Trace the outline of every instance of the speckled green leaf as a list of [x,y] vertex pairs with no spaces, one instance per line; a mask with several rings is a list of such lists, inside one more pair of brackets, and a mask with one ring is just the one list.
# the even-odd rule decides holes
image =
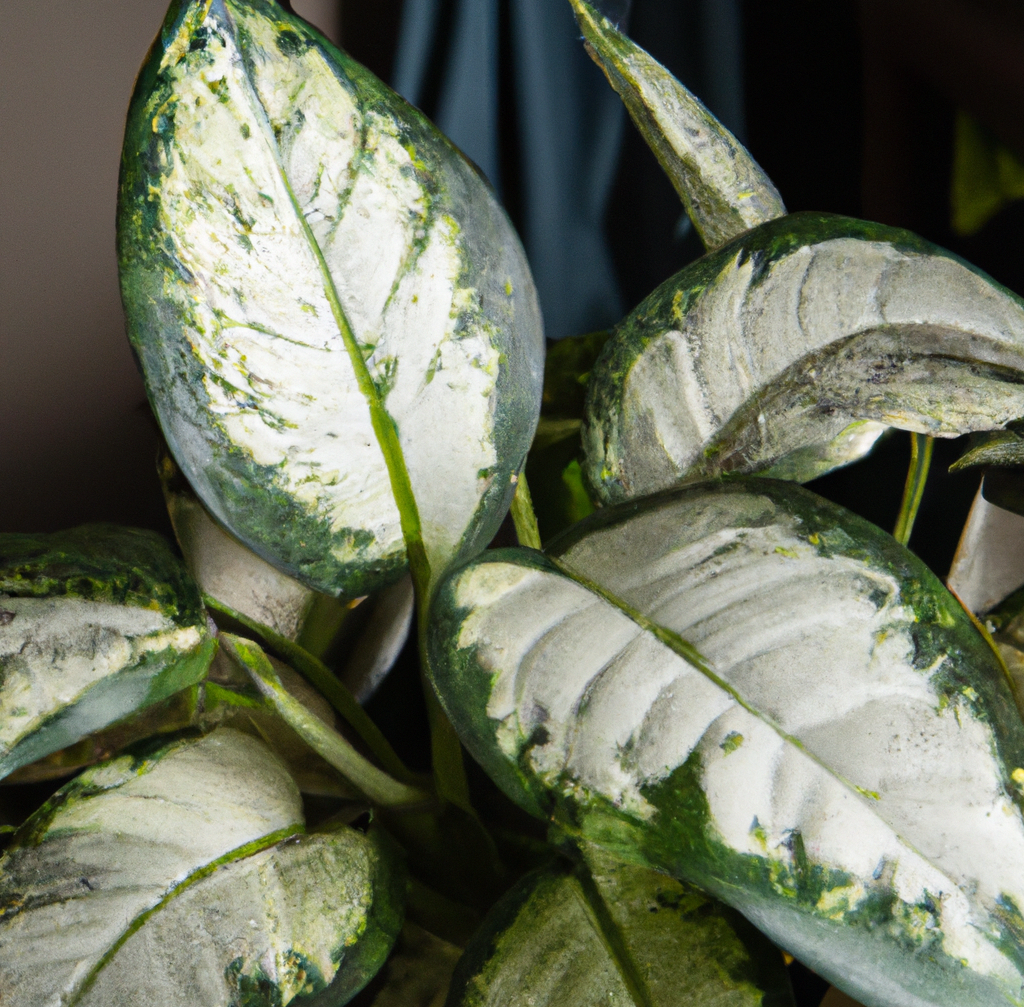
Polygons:
[[[967,609],[979,615],[986,613],[1017,590],[1024,587],[1024,513],[1018,513],[992,501],[992,496],[1005,503],[1024,500],[1024,471],[1008,473],[988,472],[976,494],[947,577],[947,585]],[[989,482],[997,484],[995,488],[989,486]]]
[[987,466],[1006,467],[1024,467],[1024,422],[1018,420],[1007,429],[986,433],[973,438],[969,449],[950,467],[950,471],[960,471],[971,468]]
[[259,740],[222,728],[201,739],[179,741],[149,754],[137,751],[87,771],[63,789],[20,830],[0,864],[0,986],[10,1007],[120,1007],[285,1005],[322,991],[323,1007],[344,1004],[380,967],[401,924],[400,882],[389,865],[393,854],[381,842],[345,827],[305,836],[298,790],[283,766]]
[[585,0],[570,0],[590,54],[604,72],[678,192],[695,227],[707,248],[715,249],[750,228],[787,213],[776,187],[732,134],[668,70],[630,40]]
[[0,778],[197,683],[204,675],[214,652],[197,587],[162,538],[150,532],[107,525],[91,525],[51,535],[0,534]]
[[595,851],[587,870],[549,868],[526,876],[488,915],[455,971],[447,1007],[592,1007],[599,1004],[663,1007],[697,1003],[705,1007],[786,1007],[794,1002],[781,954],[739,914],[696,889],[648,869],[618,862]]
[[591,374],[583,435],[586,476],[605,503],[639,496],[683,482],[727,472],[764,473],[803,482],[864,455],[887,425],[940,437],[996,429],[1024,414],[1024,301],[957,258],[905,231],[826,214],[798,213],[765,224],[690,265],[656,290],[620,324]]
[[131,339],[168,444],[190,483],[216,518],[270,563],[319,591],[356,598],[395,579],[423,548],[435,575],[459,552],[470,553],[490,540],[508,506],[515,474],[530,444],[539,404],[543,343],[535,291],[520,244],[484,180],[426,119],[364,69],[272,0],[175,0],[139,80],[129,114],[122,164],[118,232],[122,292]]
[[774,941],[869,1007],[975,1007],[1024,1003],[1024,729],[1003,670],[962,609],[920,561],[875,527],[794,485],[763,479],[736,480],[667,494],[602,512],[552,544],[549,556],[525,550],[493,551],[452,575],[434,602],[431,656],[438,693],[464,741],[496,781],[524,807],[613,852],[700,885],[740,910]]

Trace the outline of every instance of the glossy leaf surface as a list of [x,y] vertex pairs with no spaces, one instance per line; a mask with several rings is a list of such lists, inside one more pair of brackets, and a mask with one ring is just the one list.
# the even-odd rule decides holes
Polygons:
[[485,182],[423,116],[311,28],[270,0],[194,0],[174,3],[137,84],[126,131],[119,205],[119,248],[122,291],[131,337],[168,444],[191,485],[217,519],[266,560],[319,591],[356,598],[399,577],[410,555],[439,573],[455,554],[479,548],[493,536],[511,497],[511,479],[529,447],[539,406],[543,345],[536,295],[521,246]]
[[591,373],[583,434],[586,476],[602,501],[610,502],[643,495],[684,482],[728,472],[761,473],[804,482],[865,455],[887,425],[940,437],[996,429],[1024,414],[1024,301],[957,258],[905,231],[824,214],[800,213],[765,224],[690,265],[656,290],[621,323]]
[[766,480],[738,480],[668,494],[600,513],[551,545],[550,556],[523,550],[494,551],[452,575],[435,602],[431,654],[437,688],[464,741],[503,789],[526,808],[601,846],[700,885],[739,909],[774,941],[844,990],[870,1006],[1020,1004],[1024,961],[1024,728],[1003,669],[961,608],[923,564],[878,529],[794,485]]
[[50,535],[0,535],[0,778],[195,684],[204,676],[214,651],[197,587],[162,538],[150,532],[107,525],[90,525]]
[[589,52],[622,99],[633,120],[677,190],[694,225],[706,247],[713,250],[752,227],[787,213],[776,187],[743,147],[690,91],[648,53],[636,45],[585,0],[571,0]]
[[619,863],[597,853],[588,869],[545,869],[527,876],[494,908],[472,940],[454,975],[447,1007],[590,1007],[601,1004],[665,1007],[691,1003],[715,1007],[780,1007],[794,1003],[780,952],[737,913],[694,888],[645,868]]
[[390,855],[371,838],[347,828],[305,836],[298,791],[282,765],[260,742],[227,728],[199,740],[177,742],[150,754],[125,755],[87,771],[66,786],[20,830],[0,865],[0,984],[12,1007],[181,1004],[185,989],[190,1007],[262,1002],[282,1004],[325,989],[323,1004],[342,1004],[370,978],[385,958],[401,923],[400,897],[387,862]]

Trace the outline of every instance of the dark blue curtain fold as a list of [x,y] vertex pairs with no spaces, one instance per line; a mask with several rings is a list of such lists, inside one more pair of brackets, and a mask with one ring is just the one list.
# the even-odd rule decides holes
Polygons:
[[[556,339],[612,325],[625,312],[615,260],[604,223],[619,164],[626,119],[620,100],[585,51],[568,0],[405,0],[392,81],[397,90],[431,117],[491,181],[521,234],[538,287],[548,337]],[[739,0],[634,0],[636,27],[650,24],[652,39],[637,38],[676,73],[739,133],[743,133]],[[627,30],[628,0],[605,0],[604,10]],[[665,226],[673,229],[678,213]]]

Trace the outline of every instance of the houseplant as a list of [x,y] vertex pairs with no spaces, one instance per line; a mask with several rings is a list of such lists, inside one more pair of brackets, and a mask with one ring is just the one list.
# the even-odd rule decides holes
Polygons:
[[[1008,673],[1018,615],[1011,598],[997,613],[1003,652],[905,547],[928,462],[928,434],[984,434],[973,458],[1020,464],[1014,421],[1024,414],[1024,306],[983,275],[908,233],[827,215],[791,215],[757,165],[685,89],[581,0],[574,5],[588,45],[676,184],[709,253],[656,291],[613,331],[563,343],[546,366],[533,286],[515,235],[477,174],[427,121],[309,27],[268,0],[174,3],[139,79],[126,133],[118,225],[128,328],[169,448],[159,467],[188,572],[163,543],[127,530],[90,527],[52,537],[6,536],[3,545],[4,769],[39,777],[85,767],[15,834],[3,862],[3,984],[25,1003],[344,1003],[375,975],[372,1003],[442,1003],[791,1002],[779,944],[866,1004],[1021,1002],[1024,733]],[[410,771],[323,658],[409,571],[431,728],[432,774]],[[917,435],[897,541],[796,484],[863,455],[890,425]],[[572,526],[542,544],[522,469],[528,449],[578,439],[579,455],[545,482],[548,510]],[[506,805],[483,812],[471,798],[459,738],[508,797],[548,827],[546,842]],[[409,623],[395,614],[366,620],[357,641],[378,667]],[[520,547],[484,551],[510,505]]]

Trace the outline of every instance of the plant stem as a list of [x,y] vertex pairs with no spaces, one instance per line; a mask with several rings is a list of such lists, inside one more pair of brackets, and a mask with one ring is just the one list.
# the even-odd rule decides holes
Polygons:
[[929,471],[934,444],[933,437],[911,432],[911,458],[902,501],[893,536],[903,547],[908,545],[923,495]]
[[334,708],[359,735],[382,766],[389,774],[407,783],[415,783],[416,777],[404,764],[380,730],[351,693],[323,663],[298,644],[205,594],[203,603],[213,611],[227,617],[257,636],[269,650],[303,676],[324,695]]
[[538,550],[542,548],[540,533],[525,472],[521,471],[519,475],[511,506],[511,513],[517,536],[520,545]]
[[257,643],[222,632],[220,638],[222,647],[250,677],[263,696],[272,704],[282,718],[308,745],[337,770],[373,804],[387,808],[429,806],[434,800],[433,795],[419,788],[400,782],[375,766],[363,756],[344,738],[317,717],[284,689],[268,659]]

